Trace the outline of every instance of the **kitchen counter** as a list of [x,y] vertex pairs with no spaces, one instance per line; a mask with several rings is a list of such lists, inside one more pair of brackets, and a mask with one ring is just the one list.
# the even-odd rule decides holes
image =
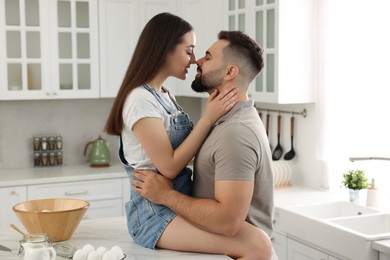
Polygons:
[[0,169],[0,187],[27,185],[39,184],[54,183],[72,181],[93,180],[104,179],[121,178],[126,177],[126,172],[120,164],[116,164],[109,167],[96,168],[85,165],[53,167],[20,168],[4,169]]
[[[232,259],[226,256],[195,253],[182,252],[167,250],[153,250],[141,247],[133,242],[127,231],[125,217],[117,217],[111,218],[89,220],[82,220],[71,239],[60,243],[62,243],[76,246],[79,250],[84,244],[91,244],[96,248],[103,246],[109,249],[116,245],[122,248],[127,257],[125,260],[137,259],[150,260],[159,259],[182,260],[211,259],[209,260],[220,259]],[[19,249],[19,242],[22,238],[22,236],[14,230],[10,228],[0,230],[0,244],[5,246],[11,249],[11,252],[0,251],[0,260],[18,260],[23,259],[23,256],[17,256]],[[56,259],[61,260],[68,259],[63,257],[57,256]]]
[[390,257],[390,240],[379,240],[377,241],[373,241],[372,246],[372,248],[384,254],[385,255],[389,255]]

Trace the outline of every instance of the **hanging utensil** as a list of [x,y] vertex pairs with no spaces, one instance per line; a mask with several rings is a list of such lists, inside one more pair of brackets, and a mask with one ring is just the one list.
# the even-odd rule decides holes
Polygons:
[[286,160],[290,160],[294,158],[295,156],[295,152],[293,147],[294,131],[294,121],[295,119],[293,115],[292,114],[290,121],[290,125],[291,141],[291,150],[285,154],[284,159]]
[[266,132],[269,143],[270,149],[271,147],[271,145],[269,135],[270,118],[270,115],[271,114],[267,113],[266,120]]
[[277,120],[277,145],[273,153],[272,158],[274,160],[278,160],[282,157],[283,151],[283,149],[280,144],[280,140],[281,124],[281,116],[279,113]]

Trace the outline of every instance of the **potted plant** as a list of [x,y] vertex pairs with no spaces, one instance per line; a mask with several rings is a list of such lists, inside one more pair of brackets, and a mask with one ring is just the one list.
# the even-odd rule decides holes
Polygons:
[[362,189],[366,189],[368,186],[368,180],[365,176],[365,174],[364,170],[356,169],[358,170],[349,170],[345,173],[343,175],[343,180],[342,182],[345,187],[349,189],[349,197],[351,202],[358,202],[359,200],[359,191]]

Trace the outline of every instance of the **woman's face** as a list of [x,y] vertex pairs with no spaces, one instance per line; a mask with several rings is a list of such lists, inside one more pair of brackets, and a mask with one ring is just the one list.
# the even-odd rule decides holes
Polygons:
[[191,64],[195,64],[196,60],[195,58],[194,49],[196,42],[196,36],[194,31],[190,31],[183,36],[183,41],[177,45],[173,51],[167,55],[165,63],[163,67],[168,75],[166,76],[173,76],[178,78],[184,80],[186,79],[186,75]]

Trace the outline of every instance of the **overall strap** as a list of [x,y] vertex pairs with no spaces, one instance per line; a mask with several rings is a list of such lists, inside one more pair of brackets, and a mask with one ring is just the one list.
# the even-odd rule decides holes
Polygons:
[[146,84],[141,85],[153,95],[155,96],[157,100],[164,108],[168,114],[175,114],[175,110],[170,106],[167,103],[157,92],[157,91]]
[[126,159],[125,158],[123,148],[123,144],[122,137],[120,134],[119,139],[120,143],[119,152],[119,158],[123,164],[128,165],[128,163]]

